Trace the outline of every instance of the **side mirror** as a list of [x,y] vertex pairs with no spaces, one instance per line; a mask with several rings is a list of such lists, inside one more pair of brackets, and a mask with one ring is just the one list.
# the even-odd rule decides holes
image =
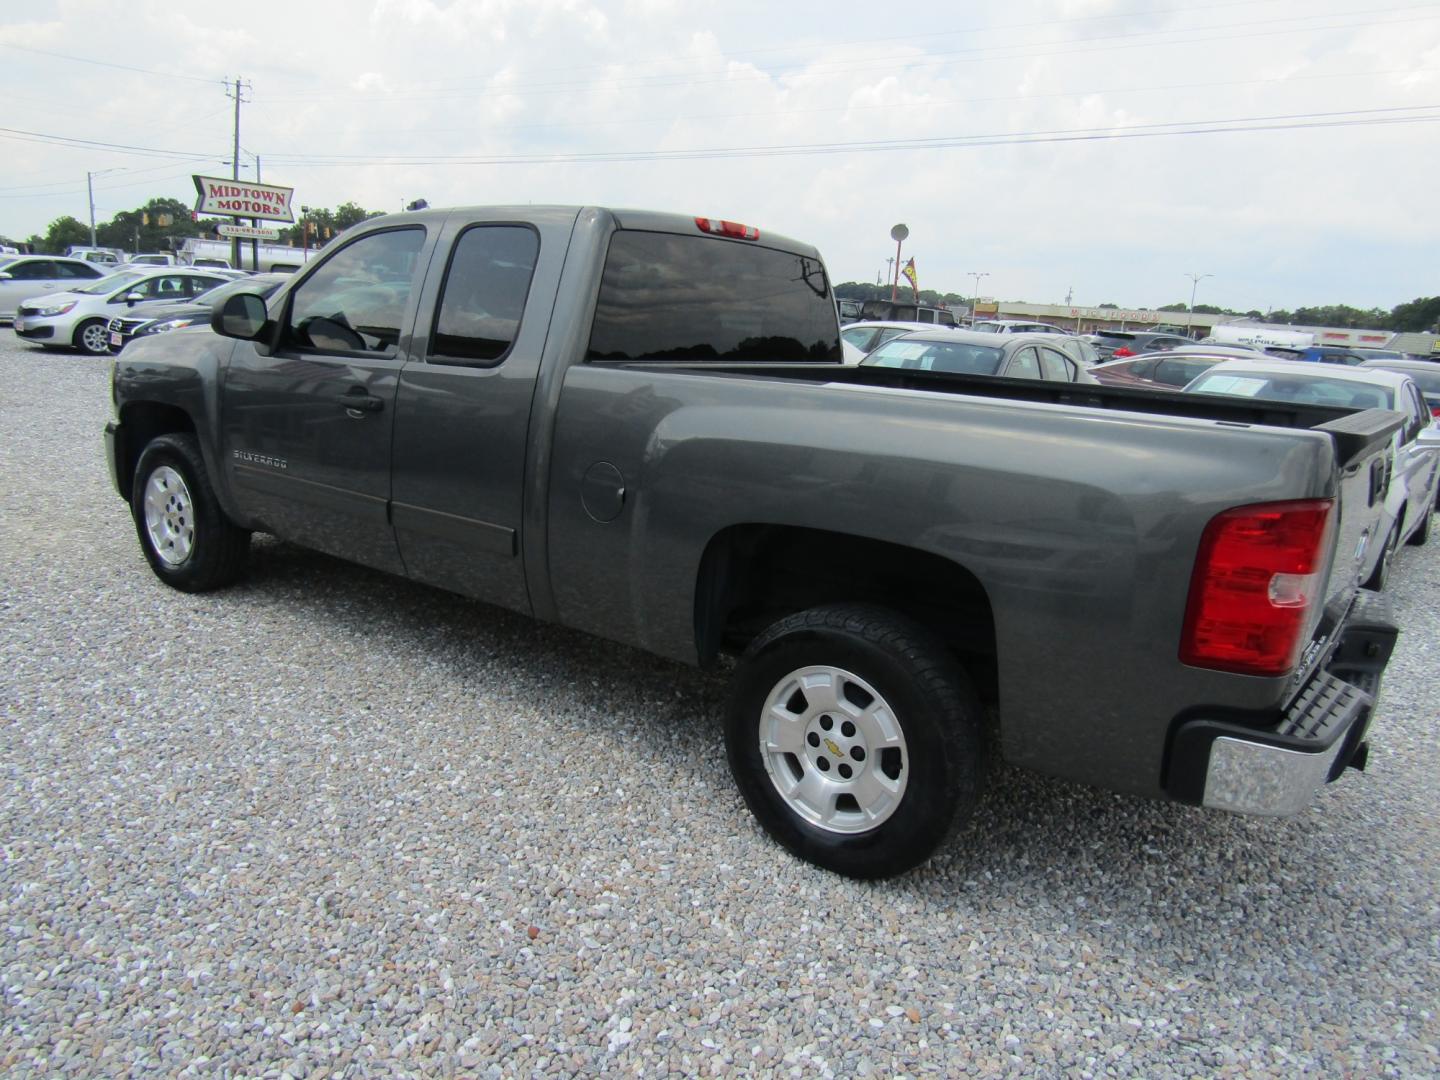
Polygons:
[[13,275],[7,271],[0,270],[0,281],[4,281],[13,280]]
[[242,340],[254,341],[262,336],[267,326],[267,313],[264,299],[260,295],[252,293],[238,293],[230,296],[221,308],[212,308],[211,326],[214,331],[224,336]]
[[1420,429],[1416,439],[1417,447],[1428,450],[1440,450],[1440,421],[1433,421]]
[[143,302],[146,298],[143,293],[137,292],[131,292],[125,295],[124,300],[127,305],[132,306],[139,302]]

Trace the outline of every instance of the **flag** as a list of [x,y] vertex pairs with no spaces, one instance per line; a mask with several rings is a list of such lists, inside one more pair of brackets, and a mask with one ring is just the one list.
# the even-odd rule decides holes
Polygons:
[[908,279],[910,283],[916,299],[918,302],[918,280],[913,257],[912,257],[901,271],[902,275]]

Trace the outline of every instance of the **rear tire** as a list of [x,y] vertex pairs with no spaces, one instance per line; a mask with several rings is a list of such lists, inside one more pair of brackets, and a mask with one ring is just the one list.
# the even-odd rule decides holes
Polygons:
[[1380,559],[1369,578],[1361,586],[1366,589],[1376,591],[1381,591],[1385,588],[1398,545],[1399,537],[1399,523],[1397,522],[1392,528],[1385,542],[1385,546]]
[[83,322],[76,328],[73,338],[74,347],[87,355],[109,355],[108,333],[105,320],[91,319]]
[[225,515],[206,472],[195,436],[183,432],[155,437],[142,452],[133,478],[131,508],[141,548],[153,571],[162,581],[182,591],[201,592],[232,584],[243,572],[247,561],[250,533],[235,526]]
[[1431,524],[1431,516],[1430,507],[1421,510],[1422,521],[1419,527],[1408,537],[1407,544],[1414,546],[1421,546],[1427,542],[1430,534]]
[[771,836],[796,855],[828,870],[858,878],[877,878],[902,873],[924,862],[972,810],[980,794],[983,774],[982,707],[963,671],[938,639],[921,625],[884,608],[857,604],[821,606],[780,620],[754,640],[741,661],[726,722],[727,752],[732,773],[750,809]]

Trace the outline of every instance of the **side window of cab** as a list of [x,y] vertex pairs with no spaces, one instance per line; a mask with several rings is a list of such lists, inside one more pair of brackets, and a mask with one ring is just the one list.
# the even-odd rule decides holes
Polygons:
[[517,338],[539,251],[539,236],[532,227],[521,225],[476,225],[461,233],[448,266],[428,358],[429,362],[487,367],[501,364]]
[[294,291],[282,332],[281,347],[330,352],[392,355],[397,347],[414,282],[417,258],[425,239],[424,229],[416,226],[371,233],[354,240],[332,256]]

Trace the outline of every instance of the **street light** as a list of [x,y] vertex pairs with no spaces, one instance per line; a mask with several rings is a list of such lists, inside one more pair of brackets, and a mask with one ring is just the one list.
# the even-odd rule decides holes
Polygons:
[[971,321],[972,327],[976,317],[976,308],[978,301],[980,283],[980,279],[986,276],[990,276],[990,272],[968,272],[967,276],[972,276],[975,280],[974,291],[972,295],[972,308]]
[[96,246],[95,208],[93,193],[93,177],[100,176],[119,171],[125,171],[123,166],[95,171],[87,171],[87,189],[89,205],[90,247]]
[[908,238],[909,232],[908,227],[902,223],[893,226],[889,236],[897,242],[897,249],[894,266],[894,275],[892,279],[891,303],[896,301],[898,286],[898,279],[901,266],[900,261],[901,247],[904,239]]
[[1195,296],[1199,281],[1215,275],[1209,273],[1203,274],[1196,274],[1192,272],[1186,275],[1192,280],[1192,292],[1190,300],[1189,308],[1187,312],[1187,337],[1193,338],[1193,315]]

